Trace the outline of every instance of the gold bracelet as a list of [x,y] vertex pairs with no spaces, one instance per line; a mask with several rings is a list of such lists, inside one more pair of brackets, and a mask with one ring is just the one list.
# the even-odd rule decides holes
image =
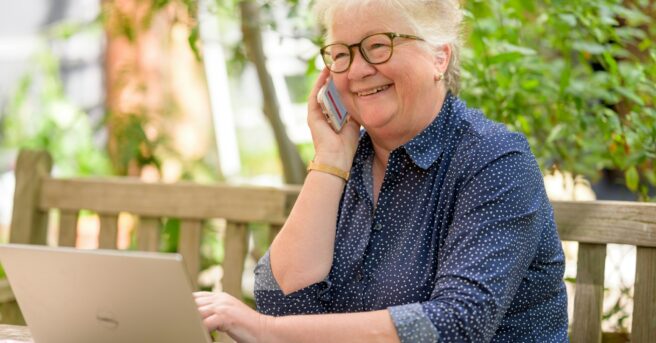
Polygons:
[[317,163],[312,160],[307,167],[307,171],[315,170],[333,175],[338,177],[344,180],[344,181],[348,181],[349,177],[349,172],[335,167],[319,163]]

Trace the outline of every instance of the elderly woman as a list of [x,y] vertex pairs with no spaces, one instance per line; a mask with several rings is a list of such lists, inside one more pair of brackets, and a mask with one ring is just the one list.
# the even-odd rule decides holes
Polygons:
[[[257,266],[255,291],[258,313],[224,293],[196,293],[196,299],[207,328],[223,330],[240,342],[563,342],[568,340],[563,254],[539,169],[524,137],[490,121],[456,97],[458,89],[458,39],[462,16],[456,0],[318,0],[316,6],[319,17],[327,30],[327,45],[321,49],[326,66],[316,83],[309,100],[308,119],[316,154],[294,209],[270,249]],[[331,129],[315,99],[319,89],[329,78],[333,80],[351,117],[344,129],[338,133]]]

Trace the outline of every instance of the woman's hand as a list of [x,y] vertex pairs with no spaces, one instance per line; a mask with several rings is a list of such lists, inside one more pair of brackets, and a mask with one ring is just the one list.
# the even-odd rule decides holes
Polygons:
[[262,343],[267,333],[267,328],[274,317],[272,317],[260,314],[229,294],[222,292],[194,292],[194,297],[205,326],[210,331],[217,330],[225,332],[236,341],[242,343]]
[[360,124],[355,121],[351,115],[341,131],[337,134],[331,127],[322,111],[317,99],[317,95],[321,87],[326,84],[330,73],[328,69],[324,69],[320,74],[311,92],[308,102],[308,116],[307,121],[311,131],[315,152],[315,161],[326,164],[349,171],[354,156],[358,141]]

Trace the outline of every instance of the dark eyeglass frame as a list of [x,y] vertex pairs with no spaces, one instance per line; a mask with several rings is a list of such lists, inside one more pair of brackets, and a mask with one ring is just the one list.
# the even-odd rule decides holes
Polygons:
[[[394,52],[394,42],[395,38],[403,38],[422,41],[426,41],[423,38],[408,34],[403,34],[392,32],[382,32],[369,35],[363,38],[360,42],[349,45],[342,43],[335,43],[327,45],[321,48],[320,51],[324,63],[329,70],[334,73],[342,73],[348,71],[354,59],[354,54],[352,51],[353,48],[357,47],[361,55],[369,64],[376,65],[385,63],[390,60]],[[391,49],[388,58],[382,61],[376,62],[370,61],[361,44],[367,39],[374,36],[383,34],[390,38],[391,45],[390,46]],[[346,68],[340,71],[334,71],[326,61],[326,57],[325,53],[327,49],[334,46],[343,46],[347,48],[349,52],[349,62]]]

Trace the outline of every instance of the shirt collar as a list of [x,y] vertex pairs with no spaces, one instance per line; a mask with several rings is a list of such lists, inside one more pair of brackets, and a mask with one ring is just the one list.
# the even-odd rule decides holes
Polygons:
[[[441,109],[436,118],[428,126],[408,142],[402,146],[416,165],[423,169],[427,169],[439,158],[451,135],[449,128],[451,122],[450,118],[458,106],[454,106],[458,99],[448,91]],[[356,152],[355,163],[360,164],[366,161],[374,154],[373,146],[370,137],[366,131],[362,130],[359,144]]]
[[403,146],[404,149],[416,165],[423,169],[427,169],[439,158],[451,135],[450,124],[452,115],[456,107],[454,103],[457,99],[448,91],[441,109],[437,116],[430,125]]

